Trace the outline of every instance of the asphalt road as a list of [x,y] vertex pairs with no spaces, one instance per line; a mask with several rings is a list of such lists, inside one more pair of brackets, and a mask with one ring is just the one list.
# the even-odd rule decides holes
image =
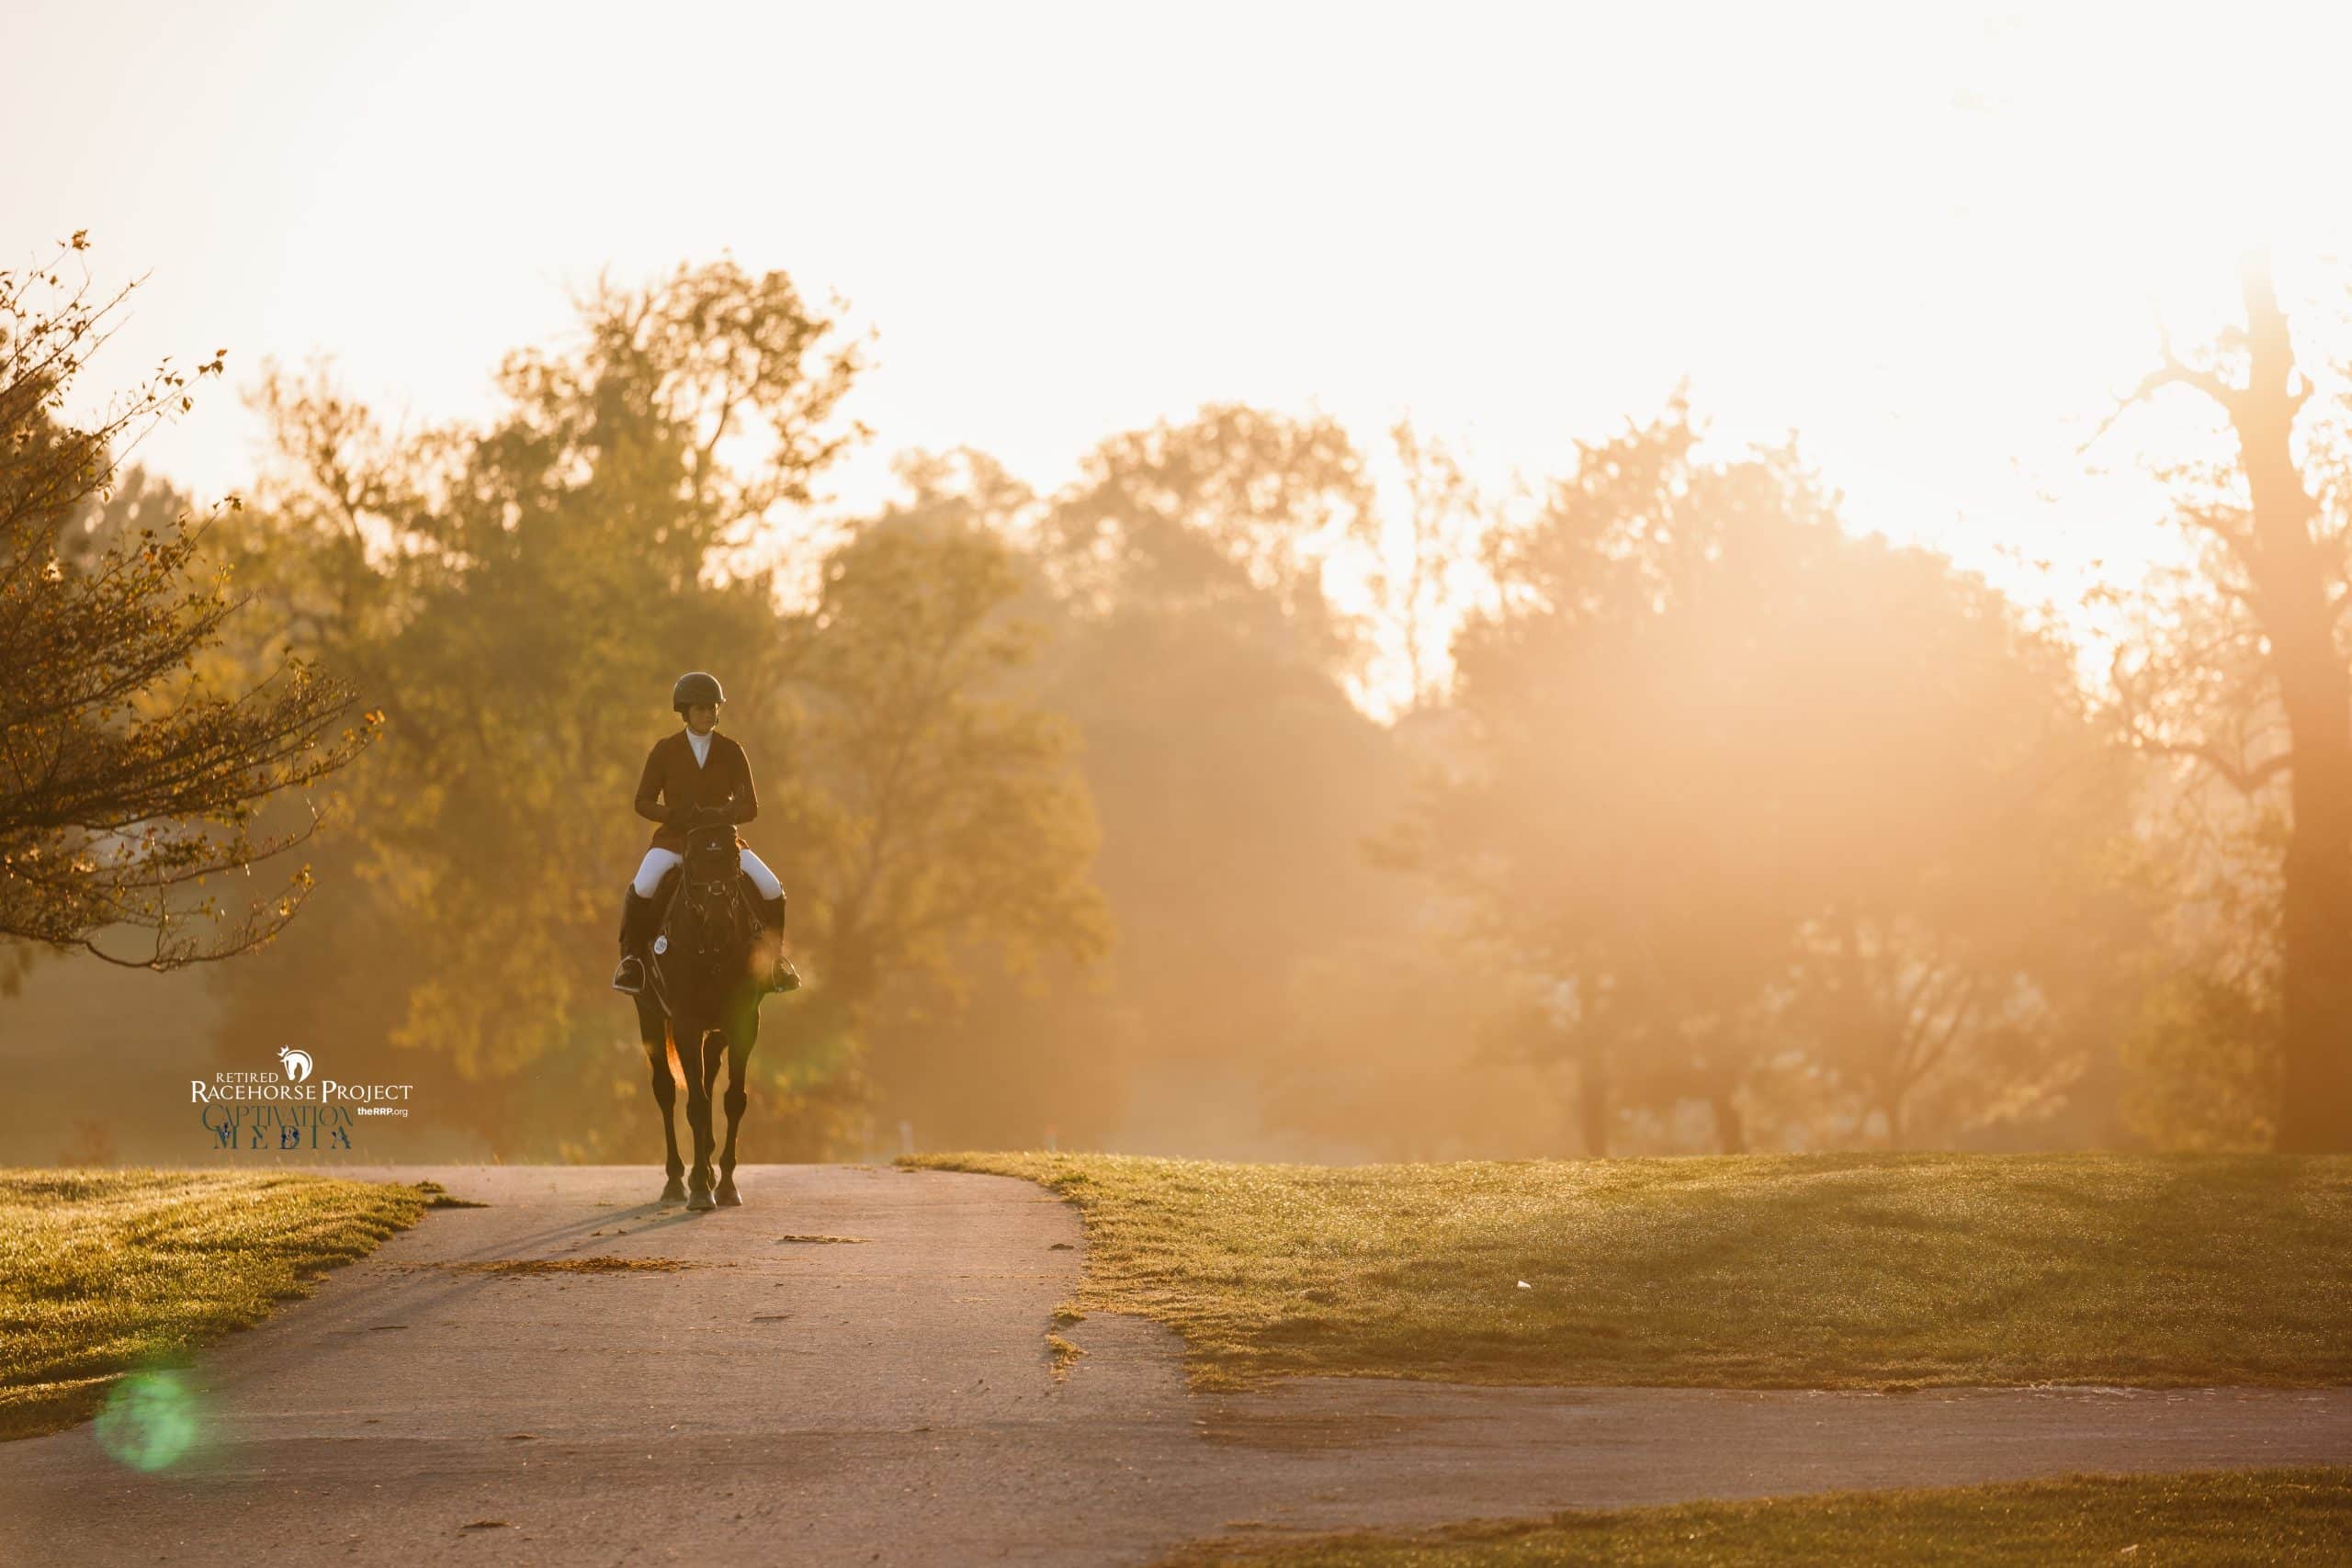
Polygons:
[[[1086,1351],[1057,1382],[1046,1340],[1053,1307],[1075,1292],[1083,1243],[1076,1210],[1030,1183],[1002,1178],[858,1166],[742,1167],[745,1206],[697,1215],[649,1201],[662,1182],[653,1168],[342,1168],[346,1175],[439,1182],[489,1208],[441,1210],[201,1358],[192,1375],[192,1441],[175,1462],[146,1473],[111,1456],[90,1426],[0,1447],[0,1563],[1144,1563],[1189,1539],[1532,1516],[1561,1508],[1868,1486],[1958,1483],[2081,1471],[2207,1469],[2352,1460],[2352,1390],[1982,1391],[1907,1394],[1490,1388],[1382,1380],[1299,1380],[1257,1394],[1190,1395],[1174,1336],[1137,1318],[1093,1316],[1062,1332]],[[680,1267],[533,1273],[467,1266],[590,1258],[675,1261]]]

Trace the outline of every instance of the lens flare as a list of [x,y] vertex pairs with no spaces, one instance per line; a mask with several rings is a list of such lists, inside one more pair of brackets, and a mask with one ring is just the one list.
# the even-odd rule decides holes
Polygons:
[[195,1442],[201,1421],[198,1399],[175,1369],[161,1369],[130,1373],[114,1386],[93,1426],[96,1439],[108,1455],[131,1468],[151,1472],[164,1469],[182,1458]]

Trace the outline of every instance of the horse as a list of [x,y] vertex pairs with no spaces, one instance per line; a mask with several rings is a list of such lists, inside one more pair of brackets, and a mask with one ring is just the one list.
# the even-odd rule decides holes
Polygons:
[[[646,958],[647,984],[634,998],[667,1145],[665,1201],[685,1200],[688,1211],[701,1212],[742,1202],[733,1179],[738,1126],[747,1101],[746,1068],[758,1034],[758,1007],[765,989],[759,957],[761,921],[741,866],[734,829],[715,811],[697,810],[684,820],[687,846],[683,862],[663,879],[673,887]],[[674,1128],[675,1085],[669,1064],[673,1051],[686,1082],[695,1157],[689,1190]],[[712,1096],[722,1055],[728,1067],[728,1129],[714,1192]]]

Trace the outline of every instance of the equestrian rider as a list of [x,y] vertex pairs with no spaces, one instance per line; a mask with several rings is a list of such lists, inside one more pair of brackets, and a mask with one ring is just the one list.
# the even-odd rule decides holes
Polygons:
[[[613,988],[632,994],[642,990],[646,977],[640,949],[652,933],[653,897],[665,873],[681,863],[687,841],[682,824],[695,807],[717,807],[733,824],[748,823],[757,816],[757,802],[747,756],[735,739],[715,732],[718,707],[725,699],[718,682],[708,673],[695,671],[681,676],[673,688],[673,706],[683,716],[684,728],[657,742],[648,754],[633,803],[639,815],[659,824],[625,897],[620,938],[621,958],[612,981]],[[799,979],[784,952],[785,893],[776,876],[737,836],[740,865],[756,886],[763,925],[774,935],[764,988],[782,992],[797,987]]]

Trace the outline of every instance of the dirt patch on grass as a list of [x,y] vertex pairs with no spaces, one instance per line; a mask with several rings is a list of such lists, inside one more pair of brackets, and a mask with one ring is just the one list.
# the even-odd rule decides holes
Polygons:
[[492,1206],[487,1203],[457,1197],[448,1193],[441,1184],[429,1180],[421,1180],[413,1185],[425,1197],[426,1207],[438,1209],[459,1208],[486,1208]]

